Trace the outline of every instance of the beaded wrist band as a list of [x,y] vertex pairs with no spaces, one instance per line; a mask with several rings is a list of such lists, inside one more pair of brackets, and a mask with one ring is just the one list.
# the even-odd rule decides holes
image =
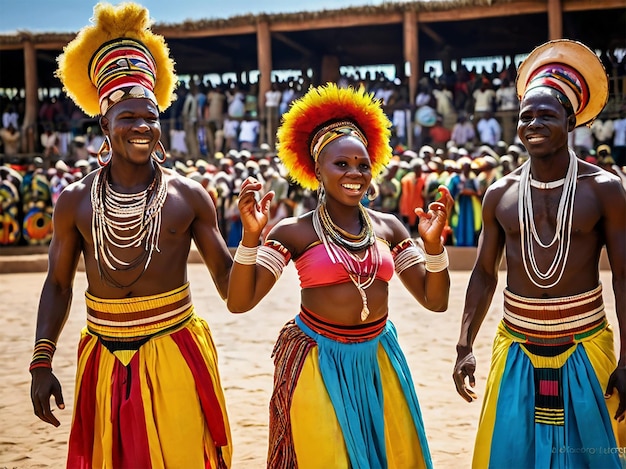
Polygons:
[[431,255],[427,253],[424,254],[425,260],[425,267],[428,272],[436,273],[443,271],[447,269],[449,265],[449,260],[446,248],[444,246],[443,252],[437,255]]
[[56,344],[52,341],[48,339],[40,339],[36,341],[34,348],[33,356],[29,368],[29,372],[36,368],[52,368],[51,364],[54,353],[56,349]]
[[257,258],[258,246],[254,247],[243,246],[240,242],[234,256],[234,261],[240,264],[245,265],[255,265]]

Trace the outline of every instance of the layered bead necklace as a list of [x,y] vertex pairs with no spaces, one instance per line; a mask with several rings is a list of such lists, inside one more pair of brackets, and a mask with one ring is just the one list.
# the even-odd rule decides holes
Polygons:
[[[95,257],[101,278],[111,285],[120,288],[126,288],[135,283],[147,269],[154,251],[160,252],[158,245],[161,228],[161,211],[167,196],[167,183],[159,165],[155,165],[155,177],[146,189],[137,193],[126,194],[115,191],[109,183],[109,166],[102,167],[96,174],[91,189],[91,202],[93,211],[92,222],[92,235]],[[143,270],[129,283],[123,284],[112,278],[111,271],[130,271],[141,265],[143,263]],[[144,247],[135,258],[128,261],[119,258],[112,252],[111,247],[121,249],[142,247]]]
[[[524,267],[529,278],[536,287],[545,289],[550,288],[558,284],[563,275],[566,265],[570,248],[576,186],[578,172],[577,157],[570,148],[569,166],[565,178],[552,184],[548,183],[538,186],[530,174],[530,161],[523,166],[520,176],[518,206],[522,259]],[[563,186],[556,215],[556,223],[555,234],[550,242],[544,243],[540,238],[535,225],[531,186],[547,189]],[[541,249],[550,248],[556,244],[556,250],[553,260],[545,272],[539,268],[535,254],[535,244]]]
[[[362,321],[366,320],[370,313],[367,303],[367,297],[365,290],[372,285],[376,278],[380,263],[380,255],[376,245],[376,240],[372,225],[371,220],[365,208],[359,204],[359,215],[362,226],[360,233],[354,235],[344,230],[334,223],[327,210],[325,203],[319,203],[313,214],[313,225],[316,233],[323,244],[332,263],[340,263],[346,270],[351,280],[358,290],[361,296],[363,305],[360,315]],[[361,257],[356,253],[365,250]]]

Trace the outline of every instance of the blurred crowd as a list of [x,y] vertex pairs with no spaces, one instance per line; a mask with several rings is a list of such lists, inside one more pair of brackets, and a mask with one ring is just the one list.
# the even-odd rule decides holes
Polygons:
[[[374,183],[363,203],[371,208],[395,214],[416,235],[415,207],[428,207],[441,183],[449,188],[457,203],[446,233],[446,245],[475,246],[481,227],[480,207],[483,194],[489,186],[524,162],[527,156],[515,132],[518,104],[515,86],[516,71],[514,65],[500,70],[494,66],[479,72],[462,67],[458,72],[447,71],[437,76],[432,69],[420,79],[415,101],[410,103],[407,83],[397,79],[388,79],[383,73],[343,75],[338,80],[339,86],[362,86],[379,98],[392,124],[393,160]],[[265,96],[259,96],[256,86],[229,81],[217,84],[194,79],[179,84],[177,101],[161,116],[162,141],[168,152],[165,165],[203,185],[216,203],[221,231],[229,246],[237,246],[242,231],[236,204],[240,184],[249,176],[254,176],[275,192],[268,229],[284,217],[303,213],[314,208],[316,195],[291,183],[276,154],[276,130],[282,114],[307,90],[311,82],[301,76],[274,82]],[[64,95],[43,99],[39,107],[37,152],[26,157],[21,151],[24,104],[22,100],[0,95],[2,126],[0,130],[0,245],[47,244],[52,232],[51,216],[55,201],[62,190],[97,167],[96,155],[104,139],[97,120],[90,119]],[[612,79],[612,97],[603,114],[590,126],[577,128],[570,135],[570,144],[579,157],[620,176],[626,188],[626,75],[623,62],[607,52],[604,63]]]

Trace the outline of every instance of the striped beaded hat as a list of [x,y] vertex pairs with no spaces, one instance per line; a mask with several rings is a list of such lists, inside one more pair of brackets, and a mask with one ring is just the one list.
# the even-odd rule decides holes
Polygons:
[[518,96],[521,100],[527,92],[538,87],[545,87],[550,88],[554,95],[570,114],[574,114],[576,118],[576,127],[585,124],[590,125],[603,109],[608,100],[608,79],[605,68],[595,53],[581,42],[565,39],[561,39],[548,42],[534,49],[519,66],[516,82]]
[[93,24],[83,28],[71,42],[64,48],[64,52],[58,58],[58,68],[55,75],[63,82],[64,91],[90,116],[103,115],[114,105],[126,99],[135,98],[145,98],[154,102],[162,112],[174,99],[174,91],[177,81],[174,71],[174,62],[169,56],[169,50],[162,36],[154,34],[150,29],[151,23],[148,10],[142,6],[134,3],[122,3],[116,6],[106,3],[98,3],[94,8]]

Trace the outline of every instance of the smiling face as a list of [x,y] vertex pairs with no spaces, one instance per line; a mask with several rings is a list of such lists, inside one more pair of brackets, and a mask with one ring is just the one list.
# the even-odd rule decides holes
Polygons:
[[371,161],[366,148],[360,140],[354,137],[346,136],[333,141],[322,150],[316,165],[316,173],[326,192],[326,196],[348,205],[357,205],[364,195],[369,187],[372,179],[371,166]]
[[575,115],[568,115],[563,105],[551,94],[550,90],[544,87],[539,87],[528,92],[523,98],[520,104],[520,109],[517,132],[519,137],[531,156],[537,158],[552,155],[567,148],[568,142],[568,133],[575,127]]
[[150,156],[161,136],[161,130],[158,109],[154,103],[147,99],[127,99],[113,106],[102,119],[101,124],[105,135],[109,136],[115,159],[121,159],[136,164],[144,164],[150,161]]

